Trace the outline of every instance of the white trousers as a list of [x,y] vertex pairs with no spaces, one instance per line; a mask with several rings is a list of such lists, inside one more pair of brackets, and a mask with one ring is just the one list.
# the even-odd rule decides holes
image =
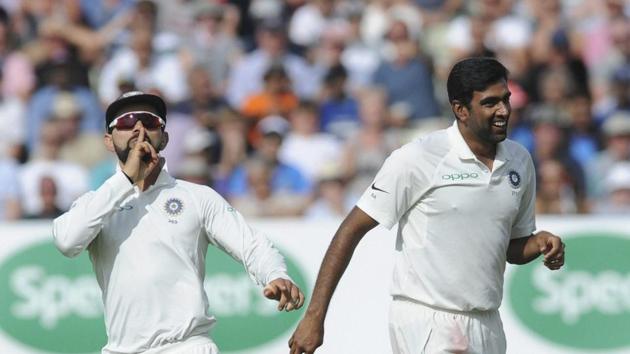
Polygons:
[[144,354],[219,354],[218,346],[209,338],[202,336],[195,336],[189,338],[184,341],[170,344],[146,351]]
[[391,345],[394,354],[453,354],[506,354],[506,340],[498,310],[479,312],[458,312],[438,310],[418,303],[395,297],[391,302],[390,309],[389,328]]

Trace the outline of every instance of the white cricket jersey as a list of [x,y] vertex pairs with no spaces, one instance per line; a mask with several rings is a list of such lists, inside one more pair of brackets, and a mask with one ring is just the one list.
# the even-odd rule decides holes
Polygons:
[[241,215],[211,188],[172,178],[164,167],[155,184],[143,192],[131,184],[120,169],[97,190],[86,194],[76,200],[68,212],[54,220],[53,231],[55,244],[64,255],[72,257],[87,248],[102,292],[108,341],[102,353],[137,353],[201,335],[206,337],[215,320],[208,312],[208,302],[203,286],[206,250],[209,244],[216,245],[244,265],[246,270],[257,284],[263,285],[277,278],[288,278],[283,258],[265,237],[248,226]]
[[398,221],[395,264],[391,291],[392,295],[404,297],[436,308],[459,311],[470,311],[498,309],[502,300],[503,280],[507,249],[510,239],[528,236],[535,230],[535,172],[529,152],[515,142],[508,140],[499,143],[492,171],[476,158],[464,140],[455,122],[450,128],[437,131],[406,145],[392,153],[356,205],[385,227],[392,228]]

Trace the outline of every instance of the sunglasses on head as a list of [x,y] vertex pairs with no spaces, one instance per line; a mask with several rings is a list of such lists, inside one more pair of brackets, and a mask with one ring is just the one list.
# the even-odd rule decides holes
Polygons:
[[127,112],[115,118],[109,125],[109,129],[115,128],[119,130],[130,130],[134,128],[137,122],[137,121],[141,121],[145,129],[149,130],[153,130],[164,127],[165,123],[163,119],[157,115],[153,113],[145,111],[134,111],[132,112]]

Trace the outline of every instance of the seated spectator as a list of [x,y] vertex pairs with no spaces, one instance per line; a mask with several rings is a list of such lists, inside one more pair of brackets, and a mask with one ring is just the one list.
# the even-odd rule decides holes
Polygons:
[[630,113],[618,112],[606,120],[601,128],[604,135],[604,149],[593,159],[588,164],[587,170],[588,193],[590,199],[596,204],[606,195],[606,190],[604,181],[606,176],[614,165],[618,163],[630,161]]
[[247,157],[246,126],[245,119],[236,112],[232,110],[226,109],[219,114],[216,129],[219,138],[220,152],[218,162],[212,166],[212,172],[213,188],[223,196],[227,196],[228,187],[226,183],[233,172]]
[[59,154],[62,144],[58,122],[50,119],[43,124],[40,141],[40,149],[36,152],[35,157],[22,166],[19,179],[24,211],[25,215],[36,215],[42,213],[44,206],[40,194],[41,179],[48,176],[54,180],[56,187],[56,205],[63,210],[68,210],[73,201],[88,190],[88,171],[79,165],[61,160]]
[[54,75],[54,79],[50,85],[42,87],[33,94],[27,106],[26,116],[27,132],[27,144],[29,152],[32,153],[38,149],[39,141],[43,122],[47,120],[52,116],[51,112],[57,95],[62,92],[68,92],[72,93],[83,115],[80,128],[81,133],[103,133],[103,111],[97,98],[91,90],[82,86],[73,86],[70,79],[69,74],[65,68],[68,64],[61,64],[55,67]]
[[15,161],[11,159],[0,156],[0,221],[16,220],[22,216],[22,212],[19,177],[19,167]]
[[259,137],[256,127],[256,123],[263,118],[272,115],[279,115],[285,117],[298,105],[299,101],[297,97],[292,90],[291,86],[291,82],[284,68],[281,64],[272,64],[267,70],[264,75],[264,85],[263,90],[246,98],[242,107],[241,112],[249,121],[248,141],[254,145]]
[[317,94],[323,74],[308,64],[304,59],[287,51],[286,35],[283,23],[277,20],[265,20],[258,26],[256,36],[258,48],[240,59],[233,67],[228,80],[228,86],[226,92],[226,98],[232,107],[242,107],[244,100],[250,95],[261,91],[263,84],[263,75],[272,63],[281,63],[286,70],[290,80],[294,85],[294,92],[301,98],[312,98]]
[[603,198],[595,205],[594,212],[601,214],[627,215],[630,211],[630,161],[616,162],[610,169],[606,175],[603,182],[605,191]]
[[[550,106],[542,105],[537,107],[531,113],[531,119],[534,125],[533,129],[535,145],[532,155],[534,163],[537,167],[538,178],[542,178],[540,167],[547,161],[555,161],[560,163],[567,174],[571,179],[576,207],[575,211],[581,213],[586,212],[588,208],[586,197],[586,185],[584,171],[581,166],[571,155],[568,149],[567,130],[569,123],[569,118],[566,112],[555,106]],[[568,212],[569,208],[561,210]]]
[[304,216],[308,219],[328,219],[332,218],[341,219],[350,211],[356,202],[356,198],[352,198],[346,193],[345,184],[346,181],[343,175],[342,167],[334,164],[322,166],[317,177],[317,183],[315,199],[307,209]]
[[245,173],[247,177],[247,189],[248,193],[242,195],[229,198],[230,203],[245,216],[260,217],[284,217],[297,216],[301,215],[306,207],[308,198],[301,194],[296,194],[285,191],[274,191],[272,183],[273,173],[273,168],[263,159],[256,155],[245,162]]
[[[417,44],[411,40],[405,21],[394,21],[391,26],[387,37],[392,44],[391,55],[381,62],[373,76],[373,84],[381,87],[387,92],[388,106],[404,106],[407,111],[407,119],[418,119],[439,116],[440,112],[439,106],[435,98],[432,75],[430,68],[423,59],[418,56]],[[406,121],[402,120],[393,123],[398,126],[406,125]]]
[[541,214],[572,214],[579,212],[578,200],[575,191],[576,188],[568,172],[562,163],[556,160],[545,160],[537,167],[539,178],[536,200],[536,213]]
[[109,155],[104,146],[102,133],[92,132],[81,132],[81,123],[84,118],[84,114],[75,97],[71,92],[59,92],[56,97],[53,105],[51,119],[57,120],[57,126],[60,132],[62,144],[59,154],[60,159],[78,164],[86,168],[90,168],[108,159]]
[[333,135],[319,132],[318,106],[311,102],[303,101],[290,115],[291,129],[287,135],[281,148],[279,155],[281,160],[298,168],[306,177],[311,182],[315,181],[319,167],[325,164],[339,161],[339,153],[341,150],[341,146],[339,142]]
[[383,163],[392,151],[400,146],[399,138],[396,132],[386,129],[386,102],[385,94],[379,89],[374,88],[364,91],[359,97],[359,107],[361,123],[360,129],[348,138],[342,150],[342,167],[344,171],[344,178],[347,182],[348,195],[358,198],[370,184]]
[[54,179],[49,176],[42,176],[39,182],[39,186],[38,191],[41,204],[41,208],[39,212],[26,215],[25,218],[30,219],[53,219],[64,213],[57,205],[57,187]]
[[332,134],[343,140],[344,140],[354,133],[359,127],[360,123],[357,100],[346,92],[347,75],[347,71],[341,64],[330,69],[324,80],[325,84],[325,98],[321,104],[320,109],[320,125],[321,131]]
[[[255,147],[254,155],[267,163],[271,171],[271,192],[275,194],[280,193],[309,196],[312,191],[312,187],[310,183],[297,168],[289,164],[284,163],[278,156],[282,143],[283,137],[289,129],[288,124],[283,118],[276,116],[271,116],[260,121],[258,128],[261,132],[262,137],[257,143]],[[235,169],[228,182],[228,196],[233,197],[239,197],[248,193],[247,172],[245,166],[241,165]]]

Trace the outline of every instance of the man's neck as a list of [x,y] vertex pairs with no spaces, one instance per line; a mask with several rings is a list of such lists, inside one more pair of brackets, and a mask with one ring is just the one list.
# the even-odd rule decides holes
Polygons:
[[479,160],[491,169],[495,158],[496,157],[497,145],[496,143],[492,144],[487,143],[480,140],[471,132],[467,129],[462,129],[458,123],[458,128],[464,140],[472,152],[477,158]]

